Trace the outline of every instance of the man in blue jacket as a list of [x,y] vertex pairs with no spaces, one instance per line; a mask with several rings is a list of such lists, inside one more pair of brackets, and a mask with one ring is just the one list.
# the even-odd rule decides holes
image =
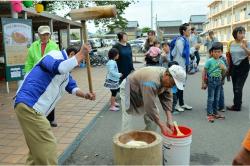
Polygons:
[[69,59],[65,50],[61,51],[51,51],[40,60],[36,65],[26,76],[22,84],[16,94],[14,108],[25,137],[25,139],[29,149],[29,153],[26,162],[27,165],[56,165],[57,161],[56,140],[54,136],[49,122],[46,117],[55,107],[56,104],[62,96],[65,90],[69,93],[76,95],[76,96],[91,100],[95,100],[95,93],[83,93],[77,86],[76,82],[71,76],[69,72],[83,60],[90,49],[87,45],[83,45],[78,53]]
[[[191,28],[189,24],[187,23],[183,23],[179,28],[180,36],[177,37],[175,45],[172,51],[171,52],[172,60],[177,62],[185,71],[187,71],[187,67],[189,64],[190,50],[189,39],[191,31]],[[180,112],[182,112],[186,109],[187,110],[191,110],[192,108],[192,107],[184,103],[184,91],[177,88],[177,94],[176,92],[177,98],[175,98],[175,100],[179,100],[179,106],[176,106],[175,109],[176,110]],[[173,102],[177,103],[177,101],[175,101]]]

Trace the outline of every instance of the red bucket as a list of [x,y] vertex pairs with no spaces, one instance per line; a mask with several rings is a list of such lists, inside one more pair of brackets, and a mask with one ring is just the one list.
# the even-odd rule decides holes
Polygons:
[[183,136],[177,136],[177,132],[175,127],[174,130],[173,134],[165,134],[166,137],[175,138],[181,138],[190,137],[188,136],[192,135],[192,129],[186,126],[178,126],[180,131],[185,135]]

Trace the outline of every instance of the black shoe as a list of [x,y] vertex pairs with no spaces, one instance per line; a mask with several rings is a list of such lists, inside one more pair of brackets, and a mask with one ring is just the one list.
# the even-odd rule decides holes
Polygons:
[[233,106],[229,106],[225,107],[228,109],[226,110],[233,111],[237,111],[235,112],[240,111],[242,110],[240,108],[236,108],[233,104]]

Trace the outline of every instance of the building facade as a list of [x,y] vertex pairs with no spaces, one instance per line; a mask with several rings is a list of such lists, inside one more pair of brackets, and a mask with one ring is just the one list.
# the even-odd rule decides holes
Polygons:
[[[127,24],[126,29],[124,30],[127,34],[128,38],[128,40],[133,40],[139,37],[140,37],[141,34],[139,30],[138,29],[139,26],[138,21],[128,21]],[[124,31],[118,28],[117,27],[114,31],[115,34],[120,33],[118,32]]]
[[203,33],[203,23],[207,22],[206,21],[206,15],[191,15],[190,18],[189,22],[191,27],[195,27],[197,32],[198,32],[199,35],[202,31]]
[[232,31],[235,27],[239,26],[243,26],[246,30],[246,37],[249,41],[250,37],[250,1],[248,0],[214,0],[208,5],[209,11],[208,17],[209,23],[205,26],[206,30],[204,31],[214,31],[215,35],[221,42],[225,43],[228,41],[233,39],[232,35]]
[[138,28],[139,26],[138,21],[128,21],[127,28],[126,27],[126,32],[128,36],[128,40],[132,40],[138,38],[140,34],[139,35]]
[[164,40],[170,40],[174,38],[175,36],[179,35],[179,28],[181,24],[182,26],[182,21],[180,20],[175,20],[171,21],[157,21],[157,32],[159,37]]

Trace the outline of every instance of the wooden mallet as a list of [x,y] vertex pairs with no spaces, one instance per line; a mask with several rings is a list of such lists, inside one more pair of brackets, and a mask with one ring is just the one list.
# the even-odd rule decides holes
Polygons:
[[[85,8],[71,10],[70,13],[69,13],[73,21],[74,20],[81,20],[84,29],[83,36],[84,42],[87,43],[88,37],[87,29],[86,25],[86,21],[89,20],[98,19],[115,17],[117,13],[116,11],[116,7],[115,5],[112,5],[108,6],[100,6]],[[92,92],[93,92],[92,80],[91,76],[91,72],[90,59],[88,54],[86,58],[87,70],[89,87],[89,91]]]

